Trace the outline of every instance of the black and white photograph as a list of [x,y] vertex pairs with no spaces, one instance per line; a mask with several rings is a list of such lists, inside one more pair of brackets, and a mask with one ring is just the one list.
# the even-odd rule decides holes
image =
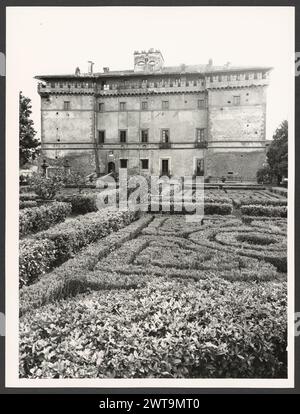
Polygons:
[[6,239],[6,384],[15,387],[238,387],[290,388],[294,386],[294,175],[294,7],[8,7],[6,11],[6,212],[7,216]]

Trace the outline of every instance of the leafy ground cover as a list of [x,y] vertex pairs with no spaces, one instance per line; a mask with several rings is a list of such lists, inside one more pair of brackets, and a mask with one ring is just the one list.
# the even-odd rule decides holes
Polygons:
[[88,294],[47,306],[25,316],[20,323],[20,376],[30,378],[128,378],[149,377],[172,378],[240,378],[274,378],[286,376],[286,327],[285,316],[286,290],[281,284],[231,283],[218,278],[195,282],[187,279],[171,279],[161,278],[150,281],[141,289],[119,290],[105,290]]

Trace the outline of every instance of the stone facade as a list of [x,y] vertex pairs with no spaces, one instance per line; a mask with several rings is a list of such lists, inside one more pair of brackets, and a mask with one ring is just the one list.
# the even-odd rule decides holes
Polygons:
[[38,87],[41,98],[43,156],[51,163],[67,158],[73,170],[80,170],[87,174],[95,172],[99,175],[125,168],[131,173],[159,175],[166,174],[181,176],[202,175],[213,180],[224,176],[229,179],[255,180],[257,170],[261,167],[265,157],[265,147],[266,89],[270,68],[261,67],[245,68],[229,66],[214,66],[211,61],[206,65],[183,65],[176,67],[165,67],[161,52],[152,50],[134,53],[134,70],[112,72],[106,67],[102,73],[92,73],[92,64],[89,73],[81,74],[77,67],[75,75],[60,75],[36,76],[41,82]]

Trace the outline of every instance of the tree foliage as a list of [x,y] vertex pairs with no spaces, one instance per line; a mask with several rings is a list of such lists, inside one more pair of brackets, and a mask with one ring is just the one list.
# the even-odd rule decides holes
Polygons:
[[21,167],[27,163],[33,161],[39,153],[40,141],[35,138],[36,132],[33,126],[33,121],[30,117],[32,113],[31,108],[31,99],[26,97],[20,91],[19,98],[19,162]]
[[288,123],[286,119],[281,124],[276,130],[273,136],[273,139],[267,153],[267,157],[268,163],[270,167],[271,172],[274,177],[279,183],[283,177],[288,177]]

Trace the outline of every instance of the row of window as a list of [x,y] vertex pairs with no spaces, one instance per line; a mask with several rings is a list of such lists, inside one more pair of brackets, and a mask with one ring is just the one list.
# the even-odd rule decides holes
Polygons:
[[[140,105],[140,109],[143,111],[148,111],[149,107],[148,101],[142,101]],[[206,100],[204,99],[199,99],[197,102],[197,107],[200,108],[205,108],[206,106]],[[169,110],[169,100],[165,100],[161,102],[161,109],[164,110]],[[126,111],[127,109],[127,102],[119,102],[119,110],[122,111]],[[105,103],[101,101],[98,105],[98,110],[101,112],[105,112]]]
[[56,87],[61,88],[61,89],[66,87],[70,89],[73,88],[92,88],[96,85],[91,82],[70,83],[66,83],[68,84],[61,82],[57,83],[53,82],[50,82],[50,84],[48,83],[52,89]]
[[211,82],[215,82],[234,81],[247,80],[256,79],[254,80],[260,79],[264,79],[267,77],[267,73],[255,72],[253,73],[238,74],[224,75],[213,75],[209,76],[209,81]]
[[[196,128],[196,142],[203,142],[205,141],[206,133],[206,129],[204,128]],[[168,129],[162,129],[161,132],[161,142],[165,143],[169,143],[170,141],[170,130]],[[141,129],[140,134],[142,144],[143,143],[148,143],[149,139],[149,130],[147,129]],[[123,130],[119,130],[119,139],[120,143],[126,143],[127,141],[127,130],[125,129]],[[98,143],[101,144],[105,143],[105,130],[99,130],[98,133]]]
[[[167,87],[180,87],[199,86],[205,87],[205,79],[187,79],[183,80],[179,78],[177,79],[172,79],[148,80],[147,79],[134,81],[132,80],[120,82],[121,81],[110,84],[103,80],[100,85],[98,84],[102,90],[127,89],[138,89],[152,87],[152,88]],[[211,75],[205,78],[211,82],[220,82],[259,79],[264,79],[267,77],[267,73],[255,72],[243,73]],[[96,84],[92,82],[49,82],[46,84],[53,89],[57,88],[92,88],[96,86]]]
[[[140,160],[141,164],[141,169],[146,170],[150,169],[149,168],[149,160],[147,159],[142,159]],[[120,168],[127,168],[128,166],[128,159],[120,159]]]
[[[200,108],[205,108],[207,105],[207,101],[204,99],[199,99],[197,102],[197,106],[200,110]],[[141,110],[146,112],[149,108],[148,101],[142,101],[141,104]],[[122,111],[126,111],[127,109],[127,102],[119,102],[119,110]],[[64,101],[64,110],[68,111],[71,110],[71,106],[70,101]],[[233,96],[233,105],[240,105],[240,96]],[[169,108],[169,101],[162,101],[162,110],[168,110]],[[104,102],[102,102],[98,104],[98,110],[101,112],[105,112],[105,106]]]

